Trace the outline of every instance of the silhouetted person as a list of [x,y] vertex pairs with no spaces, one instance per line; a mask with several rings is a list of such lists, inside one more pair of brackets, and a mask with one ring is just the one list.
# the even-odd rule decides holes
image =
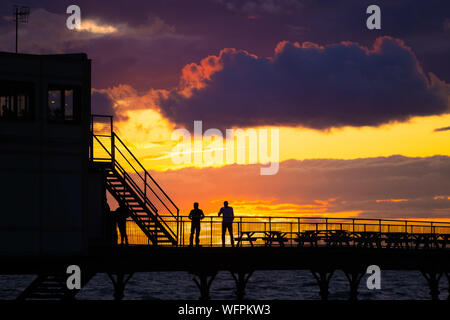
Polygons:
[[190,213],[188,217],[191,221],[190,247],[191,246],[193,245],[193,240],[194,234],[195,232],[195,236],[196,246],[199,246],[199,242],[200,242],[199,238],[201,227],[201,220],[205,218],[203,211],[197,207],[200,205],[196,202],[194,204],[194,209],[190,211]]
[[226,200],[224,203],[224,207],[221,208],[218,214],[218,216],[219,216],[223,215],[222,226],[222,244],[224,248],[225,246],[225,241],[226,231],[228,230],[230,235],[230,239],[232,247],[234,247],[233,229],[233,225],[234,215],[233,208],[228,206],[228,202]]
[[128,245],[128,239],[126,231],[126,220],[128,216],[128,210],[124,205],[120,205],[116,210],[116,214],[117,224],[120,234],[121,241],[121,245],[123,245],[125,239],[125,245]]
[[116,213],[111,211],[107,201],[106,196],[103,201],[104,201],[103,204],[104,208],[103,208],[105,220],[105,236],[107,243],[113,245],[113,246],[117,245],[117,228]]

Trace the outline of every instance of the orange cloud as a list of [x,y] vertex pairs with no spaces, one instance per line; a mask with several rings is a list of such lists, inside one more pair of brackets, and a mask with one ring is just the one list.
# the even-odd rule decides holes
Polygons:
[[407,199],[383,199],[381,200],[376,200],[377,203],[390,202],[394,203],[401,202],[405,202],[409,200]]

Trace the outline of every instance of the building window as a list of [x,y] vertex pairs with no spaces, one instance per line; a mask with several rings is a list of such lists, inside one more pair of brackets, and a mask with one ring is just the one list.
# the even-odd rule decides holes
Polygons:
[[9,82],[0,81],[0,120],[29,120],[34,117],[33,102],[33,85],[29,83]]
[[64,121],[74,121],[79,119],[79,110],[77,101],[78,95],[78,90],[71,88],[49,88],[48,93],[48,114],[49,120]]

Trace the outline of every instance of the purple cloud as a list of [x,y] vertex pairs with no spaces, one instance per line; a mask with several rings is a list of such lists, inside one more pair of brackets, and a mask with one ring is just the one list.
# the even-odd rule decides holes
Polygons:
[[91,104],[92,114],[107,115],[114,115],[113,102],[109,97],[107,93],[101,92],[96,90],[91,93]]
[[448,112],[450,86],[432,74],[425,74],[414,54],[402,41],[388,37],[380,37],[371,49],[349,42],[325,46],[321,46],[311,43],[299,43],[282,42],[276,47],[274,56],[270,58],[258,57],[247,52],[233,49],[223,49],[218,56],[211,56],[202,60],[200,64],[190,64],[184,68],[180,86],[162,105],[162,112],[175,123],[189,127],[196,120],[203,120],[206,127],[247,127],[265,125],[301,126],[322,130],[334,127],[353,126],[376,126],[390,122],[407,120],[413,116],[439,115]]

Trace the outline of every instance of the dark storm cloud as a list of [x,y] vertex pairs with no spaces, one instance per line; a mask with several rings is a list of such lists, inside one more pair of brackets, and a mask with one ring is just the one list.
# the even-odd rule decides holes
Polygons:
[[[124,121],[128,120],[128,117],[124,111],[124,109],[119,110],[114,108],[114,102],[107,90],[98,90],[94,89],[91,94],[91,113],[98,115],[112,115],[116,120],[120,121]],[[101,118],[96,120],[101,121]]]
[[303,7],[301,0],[252,0],[248,1],[236,0],[211,0],[214,2],[222,5],[228,10],[239,13],[246,14],[253,18],[260,14],[291,14],[299,10]]
[[[185,1],[163,0],[97,0],[78,0],[76,4],[81,7],[82,19],[97,19],[102,23],[114,25],[125,24],[135,29],[152,23],[155,18],[160,18],[167,25],[174,28],[175,36],[149,40],[124,35],[120,37],[100,37],[95,39],[69,41],[65,30],[66,7],[73,4],[73,0],[22,0],[19,4],[30,5],[32,14],[41,8],[55,15],[61,15],[61,21],[51,23],[52,33],[42,26],[43,22],[31,16],[28,24],[20,27],[24,32],[21,38],[23,50],[35,38],[46,38],[41,47],[34,46],[25,52],[41,53],[70,52],[86,52],[93,60],[93,87],[104,88],[119,84],[129,84],[141,92],[153,88],[168,88],[176,84],[180,69],[186,64],[200,59],[228,47],[247,50],[259,56],[268,56],[277,42],[284,40],[328,44],[348,40],[370,46],[377,36],[388,35],[402,39],[413,48],[426,72],[431,71],[441,79],[450,82],[450,48],[448,23],[449,19],[450,2],[439,0],[401,0],[397,1],[381,0],[376,2],[382,8],[382,31],[370,31],[365,28],[366,8],[374,1],[366,0],[346,0],[344,4],[338,1],[322,0],[284,0],[280,1],[262,0],[237,1],[233,0],[195,0]],[[14,25],[9,21],[0,18],[0,34],[11,31],[11,37],[0,39],[0,50],[14,50]],[[0,5],[1,17],[10,16],[15,0],[3,0]],[[249,18],[257,15],[257,19]]]
[[91,95],[91,106],[92,114],[107,115],[114,115],[113,101],[110,99],[107,93],[105,93],[97,91],[93,91]]
[[[399,40],[385,37],[378,39],[373,48],[369,50],[354,43],[344,43],[322,47],[309,43],[300,44],[284,42],[278,45],[273,58],[257,57],[246,52],[232,49],[223,50],[218,57],[207,57],[199,64],[192,64],[185,67],[179,90],[161,105],[163,113],[174,122],[189,127],[196,120],[203,120],[204,126],[217,128],[240,127],[248,127],[262,125],[302,126],[321,130],[334,127],[353,126],[376,126],[395,121],[404,121],[413,116],[422,116],[448,113],[450,86],[431,74],[425,75],[413,52]],[[186,90],[191,93],[186,96]]]
[[[130,13],[117,16],[113,14],[116,4],[112,4],[103,10],[99,4],[97,8],[80,2],[82,17],[82,25],[93,21],[98,25],[117,29],[117,32],[102,34],[88,31],[80,32],[67,29],[66,24],[67,15],[63,6],[55,7],[51,6],[44,8],[32,7],[28,23],[20,25],[20,51],[24,53],[44,54],[53,53],[86,52],[92,61],[92,83],[95,88],[102,89],[121,84],[129,84],[138,90],[146,91],[150,88],[170,87],[176,84],[179,70],[192,58],[190,54],[180,55],[180,52],[188,52],[198,40],[195,36],[191,36],[175,32],[174,27],[170,25],[147,9],[140,12],[141,17],[134,19]],[[14,25],[4,17],[0,17],[0,51],[14,51],[15,33]]]

